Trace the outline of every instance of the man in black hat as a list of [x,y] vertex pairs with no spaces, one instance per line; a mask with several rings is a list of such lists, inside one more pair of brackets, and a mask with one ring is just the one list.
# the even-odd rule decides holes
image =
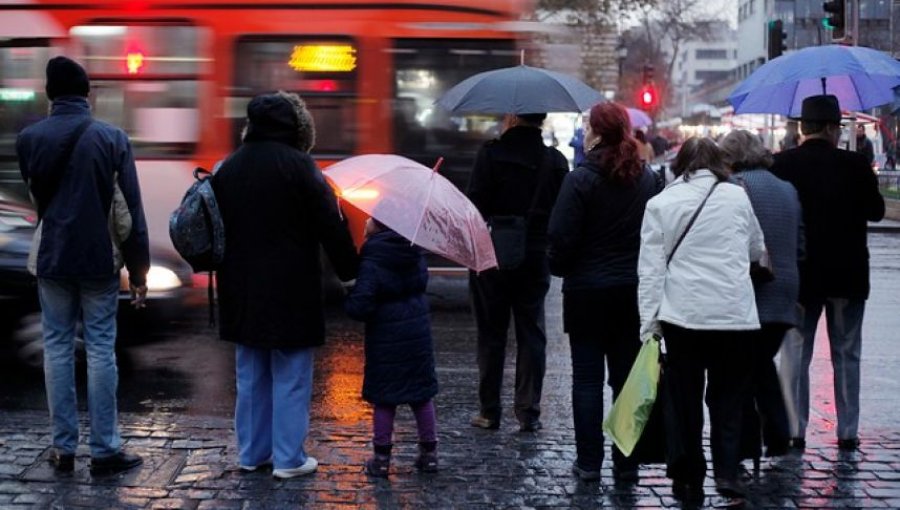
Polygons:
[[105,474],[119,472],[142,464],[141,457],[123,452],[117,422],[117,374],[115,347],[120,268],[127,266],[135,306],[142,307],[147,290],[145,282],[149,266],[148,236],[130,143],[123,130],[92,119],[87,97],[91,87],[85,70],[73,60],[59,56],[47,62],[46,94],[52,105],[49,117],[24,129],[18,136],[16,146],[20,171],[37,205],[39,221],[28,263],[29,270],[37,276],[44,340],[45,380],[51,420],[54,451],[51,460],[58,472],[72,472],[79,438],[73,355],[76,323],[81,318],[88,365],[88,409],[90,417],[91,474]]
[[861,334],[865,303],[869,293],[869,271],[867,241],[867,221],[880,221],[885,214],[885,203],[878,190],[877,180],[864,155],[836,148],[841,136],[841,114],[837,98],[831,95],[807,97],[803,102],[800,129],[806,140],[798,147],[777,154],[771,172],[796,186],[803,210],[806,240],[805,258],[800,259],[800,335],[789,334],[782,348],[782,377],[788,391],[787,402],[792,421],[791,429],[793,447],[805,448],[805,435],[809,411],[809,372],[817,323],[824,307],[826,315],[834,376],[838,447],[842,450],[855,450],[858,446]]

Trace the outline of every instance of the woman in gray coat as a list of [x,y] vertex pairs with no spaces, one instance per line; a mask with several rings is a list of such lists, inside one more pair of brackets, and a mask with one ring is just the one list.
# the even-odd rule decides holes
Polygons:
[[767,283],[754,282],[754,290],[761,330],[754,333],[759,337],[754,344],[754,371],[751,395],[744,410],[744,454],[748,457],[759,458],[759,430],[761,424],[764,443],[767,447],[766,456],[771,457],[786,453],[790,436],[785,405],[773,359],[787,330],[797,325],[797,303],[799,288],[798,257],[803,247],[801,209],[796,190],[791,184],[776,177],[768,171],[774,161],[773,156],[763,145],[758,137],[745,130],[737,130],[728,134],[720,143],[727,164],[733,172],[733,179],[745,188],[763,232],[767,250],[773,265],[775,278]]

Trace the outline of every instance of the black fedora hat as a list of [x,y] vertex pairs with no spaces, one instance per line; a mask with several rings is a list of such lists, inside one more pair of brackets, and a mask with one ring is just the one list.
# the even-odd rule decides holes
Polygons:
[[802,103],[801,114],[799,117],[791,117],[795,120],[836,124],[840,124],[842,117],[837,97],[833,95],[817,95],[805,98]]

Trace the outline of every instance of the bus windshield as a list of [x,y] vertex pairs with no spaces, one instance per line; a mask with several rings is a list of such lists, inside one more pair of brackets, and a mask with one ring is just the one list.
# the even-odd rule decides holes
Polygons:
[[393,131],[395,151],[430,167],[441,157],[446,158],[441,172],[459,187],[464,189],[477,151],[486,140],[499,136],[500,118],[495,115],[452,114],[433,104],[448,89],[474,74],[485,71],[515,65],[517,60],[514,40],[397,39],[393,45],[395,92],[393,103]]

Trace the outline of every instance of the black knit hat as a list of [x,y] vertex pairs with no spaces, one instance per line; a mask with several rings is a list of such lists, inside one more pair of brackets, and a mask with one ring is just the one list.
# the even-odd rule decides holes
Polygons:
[[48,61],[46,69],[46,92],[49,99],[54,100],[59,97],[68,96],[76,96],[87,97],[90,89],[89,77],[83,67],[76,62],[64,56],[57,56]]

